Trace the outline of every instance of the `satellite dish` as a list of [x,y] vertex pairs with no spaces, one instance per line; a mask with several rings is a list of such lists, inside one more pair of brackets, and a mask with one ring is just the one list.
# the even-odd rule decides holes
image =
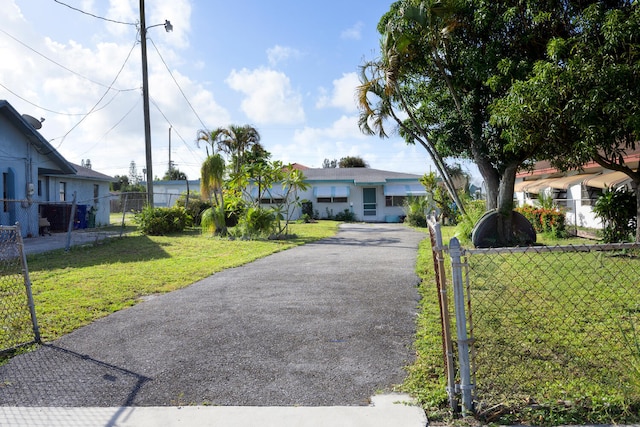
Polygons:
[[43,126],[42,125],[41,121],[32,116],[31,116],[27,114],[23,114],[22,116],[25,121],[30,124],[33,128],[38,129],[39,129]]

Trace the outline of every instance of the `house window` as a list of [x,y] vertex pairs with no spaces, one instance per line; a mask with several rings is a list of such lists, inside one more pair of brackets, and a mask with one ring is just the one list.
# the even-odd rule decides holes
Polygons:
[[582,206],[593,206],[598,198],[603,194],[603,190],[599,188],[582,185]]
[[555,202],[558,206],[567,206],[567,191],[565,190],[554,190],[553,194],[553,198]]
[[394,207],[400,206],[400,207],[404,206],[405,196],[385,196],[385,206],[388,207]]
[[66,182],[60,182],[59,185],[59,201],[63,202],[66,201]]
[[261,198],[260,201],[261,204],[284,204],[285,200],[284,198]]
[[99,200],[99,185],[96,184],[95,183],[93,189],[95,190],[93,191],[94,197],[94,205],[97,205]]
[[38,179],[37,184],[37,194],[40,198],[42,195],[42,180]]
[[316,199],[318,204],[319,203],[344,203],[348,202],[348,198],[346,197],[319,197]]

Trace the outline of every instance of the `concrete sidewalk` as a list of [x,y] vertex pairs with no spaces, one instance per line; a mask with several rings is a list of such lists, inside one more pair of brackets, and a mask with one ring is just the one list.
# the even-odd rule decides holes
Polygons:
[[140,407],[89,407],[79,408],[57,407],[0,407],[0,425],[7,427],[88,427],[99,426],[122,427],[172,427],[176,426],[215,427],[352,427],[426,427],[427,419],[422,409],[407,404],[408,396],[396,394],[373,396],[371,406],[311,407],[248,407],[226,406]]

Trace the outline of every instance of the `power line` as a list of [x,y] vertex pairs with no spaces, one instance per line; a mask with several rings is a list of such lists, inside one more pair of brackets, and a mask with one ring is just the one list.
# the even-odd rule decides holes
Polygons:
[[[0,31],[12,39],[26,48],[40,56],[48,61],[69,72],[90,82],[102,87],[109,87],[109,86],[85,76],[59,63],[36,50],[28,45],[2,29]],[[121,91],[131,91],[136,90],[139,88],[123,89],[119,89],[111,88],[112,90]]]
[[[69,113],[56,111],[46,108],[34,103],[19,95],[4,85],[4,84],[0,83],[0,86],[18,98],[27,103],[35,107],[54,114],[68,116],[82,116],[90,113]],[[119,94],[118,91],[104,106],[94,111],[95,112],[99,111],[107,107]]]
[[151,42],[168,72],[171,77],[178,88],[183,97],[195,115],[201,124],[204,130],[208,130],[207,126],[203,122],[191,103],[182,89],[162,56],[159,51],[157,47],[151,38],[148,38]]
[[106,21],[119,24],[136,26],[138,24],[136,23],[131,23],[114,20],[96,15],[82,10],[75,7],[69,5],[58,0],[54,0],[55,2],[59,4],[67,7],[73,10],[92,17]]
[[59,148],[62,144],[67,136],[85,120],[89,115],[93,113],[96,108],[109,92],[111,90],[111,86],[116,82],[124,68],[130,57],[134,49],[137,44],[137,39],[133,45],[123,63],[118,72],[105,92],[96,103],[84,117],[79,121],[67,132],[65,134],[56,148]]
[[194,155],[199,152],[194,150],[192,146],[186,142],[186,141],[160,108],[153,98],[149,97],[151,102],[164,118],[167,123],[173,128],[175,132],[190,152]]

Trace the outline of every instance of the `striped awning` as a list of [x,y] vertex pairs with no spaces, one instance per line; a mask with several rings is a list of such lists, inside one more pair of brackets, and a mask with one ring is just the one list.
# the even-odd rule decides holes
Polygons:
[[398,184],[394,185],[384,185],[384,196],[423,196],[428,194],[425,187],[419,184],[411,184],[405,185]]
[[554,179],[549,184],[550,187],[557,189],[563,190],[567,190],[571,186],[575,184],[580,183],[588,179],[592,178],[596,176],[596,174],[578,174]]
[[628,175],[623,172],[615,172],[607,173],[599,175],[584,181],[584,185],[591,187],[606,189],[611,187],[616,186],[626,181],[631,179]]
[[335,197],[348,197],[350,193],[350,190],[348,186],[314,186],[313,191],[314,197],[318,198],[318,197],[322,198]]
[[538,194],[542,189],[549,187],[551,182],[557,178],[547,178],[545,179],[534,180],[528,181],[524,181],[514,184],[514,192],[525,192],[534,194]]

